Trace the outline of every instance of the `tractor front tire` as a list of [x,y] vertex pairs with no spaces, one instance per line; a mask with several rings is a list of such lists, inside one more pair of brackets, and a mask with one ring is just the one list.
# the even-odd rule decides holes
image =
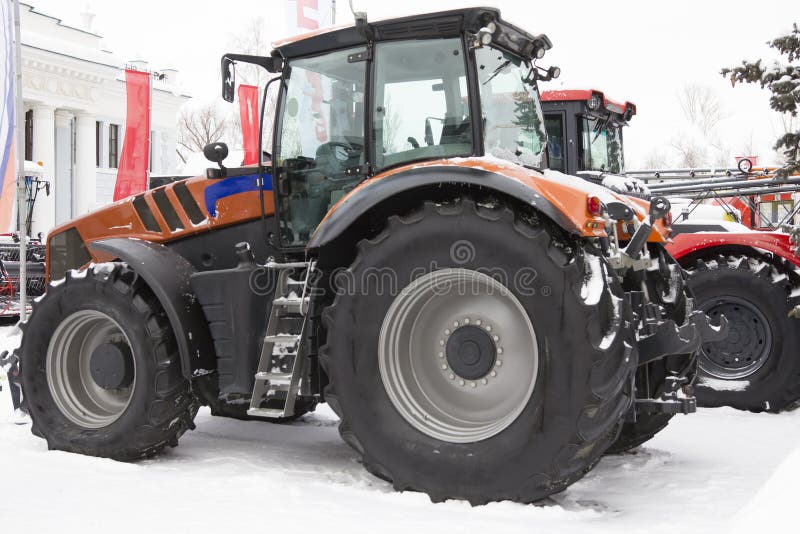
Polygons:
[[163,308],[146,283],[127,265],[120,263],[93,266],[84,271],[71,271],[63,280],[50,285],[44,297],[35,303],[30,321],[24,324],[20,350],[23,389],[33,423],[32,432],[47,440],[48,448],[127,461],[153,456],[167,445],[175,446],[185,430],[194,428],[193,420],[199,405],[192,392],[189,380],[183,376],[175,338]]
[[565,237],[548,221],[517,213],[499,202],[488,206],[464,199],[448,204],[427,203],[420,209],[402,216],[392,216],[379,236],[359,242],[356,260],[337,279],[335,301],[322,313],[328,341],[321,351],[321,362],[330,379],[324,398],[340,417],[340,435],[358,453],[365,468],[399,489],[426,492],[434,502],[453,498],[467,500],[474,505],[500,500],[534,502],[562,490],[588,472],[617,437],[623,416],[632,404],[631,378],[636,359],[635,344],[623,325],[620,292],[603,259]]
[[788,315],[798,300],[790,294],[796,285],[793,272],[787,268],[767,262],[758,256],[730,255],[718,257],[714,260],[699,260],[689,267],[690,275],[689,282],[696,299],[696,306],[706,312],[712,319],[724,314],[730,325],[729,335],[723,341],[704,344],[698,356],[698,377],[695,388],[698,405],[710,407],[727,406],[755,412],[779,412],[793,405],[800,397],[800,322]]

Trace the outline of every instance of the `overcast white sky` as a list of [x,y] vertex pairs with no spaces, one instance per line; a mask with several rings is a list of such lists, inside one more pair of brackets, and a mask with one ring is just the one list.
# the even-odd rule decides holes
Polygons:
[[[743,148],[752,143],[765,164],[774,158],[771,147],[779,132],[775,114],[768,110],[768,92],[751,86],[732,86],[718,74],[721,67],[737,64],[741,59],[769,56],[766,41],[790,29],[793,21],[800,21],[800,3],[796,0],[729,0],[724,2],[696,0],[646,1],[583,1],[488,0],[479,3],[450,0],[406,0],[402,1],[354,0],[355,9],[367,11],[370,19],[474,5],[492,5],[500,8],[504,18],[534,33],[546,33],[555,44],[541,64],[561,66],[562,77],[542,88],[598,88],[616,100],[629,100],[636,103],[639,111],[625,135],[628,168],[641,165],[654,149],[670,154],[669,143],[687,129],[676,98],[680,88],[690,83],[711,87],[720,97],[728,116],[719,126],[719,134],[735,155],[742,155]],[[94,30],[104,36],[107,47],[127,60],[138,56],[149,60],[154,69],[170,64],[181,70],[186,90],[196,98],[209,99],[219,92],[219,56],[228,50],[235,34],[243,30],[253,17],[264,17],[269,37],[284,36],[284,0],[38,0],[25,0],[38,10],[63,19],[67,23],[80,25],[79,14],[88,4],[96,15]],[[337,0],[337,23],[352,20],[347,0]]]

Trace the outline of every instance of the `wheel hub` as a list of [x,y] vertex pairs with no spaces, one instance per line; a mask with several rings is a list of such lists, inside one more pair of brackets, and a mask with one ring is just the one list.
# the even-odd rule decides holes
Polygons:
[[111,389],[116,389],[129,386],[133,379],[133,358],[129,347],[123,342],[111,342],[100,345],[94,349],[90,358],[90,367],[91,377],[97,385],[106,390]]
[[715,300],[703,309],[713,319],[724,315],[729,323],[729,334],[722,340],[703,344],[698,364],[705,372],[714,377],[731,380],[747,377],[762,367],[769,357],[772,343],[771,331],[766,318],[760,310],[749,302],[735,297],[728,296]]
[[378,355],[381,378],[388,397],[400,415],[421,433],[449,443],[471,443],[492,437],[508,427],[526,407],[533,393],[538,371],[538,346],[535,331],[527,312],[511,291],[499,282],[485,274],[465,269],[444,269],[419,277],[400,292],[386,313],[381,330]]
[[467,380],[475,380],[484,377],[491,371],[495,364],[497,352],[494,342],[489,334],[478,326],[470,325],[465,325],[456,329],[447,340],[446,349],[446,355],[449,366],[456,375]]
[[46,365],[47,382],[54,402],[62,414],[78,426],[88,429],[96,429],[106,427],[122,416],[131,401],[136,385],[136,365],[130,342],[119,323],[108,315],[97,310],[80,310],[64,318],[54,330],[47,350]]

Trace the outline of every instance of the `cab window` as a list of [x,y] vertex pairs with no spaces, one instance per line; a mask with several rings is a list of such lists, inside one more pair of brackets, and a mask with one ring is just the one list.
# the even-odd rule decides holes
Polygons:
[[444,39],[437,41],[423,40],[378,43],[375,47],[375,85],[374,94],[375,166],[376,170],[418,160],[470,155],[472,151],[472,125],[470,120],[465,61],[461,39]]

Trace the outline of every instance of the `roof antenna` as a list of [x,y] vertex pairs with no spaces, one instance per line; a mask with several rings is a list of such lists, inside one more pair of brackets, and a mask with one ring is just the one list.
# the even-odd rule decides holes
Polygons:
[[353,0],[349,0],[349,5],[351,12],[353,15],[355,20],[358,21],[362,18],[365,22],[367,18],[367,16],[366,12],[356,12],[353,6]]
[[349,6],[355,20],[355,28],[369,41],[374,41],[374,35],[372,30],[367,21],[367,13],[363,11],[355,11],[353,4],[353,0],[349,0]]

